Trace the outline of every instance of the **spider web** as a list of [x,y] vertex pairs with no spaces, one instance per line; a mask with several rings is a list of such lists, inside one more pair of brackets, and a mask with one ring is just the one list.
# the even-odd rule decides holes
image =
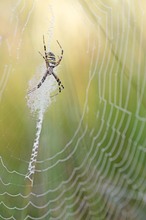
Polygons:
[[[27,1],[23,0],[13,1],[7,0],[0,3],[1,26],[0,31],[1,66],[0,85],[0,208],[0,219],[46,219],[71,220],[75,219],[82,220],[114,220],[145,220],[146,216],[146,102],[145,96],[146,88],[146,64],[145,60],[146,44],[145,20],[146,16],[146,4],[143,0],[138,1],[90,0],[74,0],[46,1],[34,0]],[[44,61],[37,51],[43,51],[42,37],[44,33],[49,50],[59,56],[60,51],[55,43],[58,39],[64,50],[63,60],[56,70],[65,88],[58,96],[51,98],[51,93],[55,94],[58,89],[54,78],[49,76],[40,89],[27,96],[27,90],[37,84],[45,72]],[[35,156],[32,161],[33,150],[36,145]],[[27,171],[32,171],[30,177]],[[31,163],[33,170],[29,169]]]

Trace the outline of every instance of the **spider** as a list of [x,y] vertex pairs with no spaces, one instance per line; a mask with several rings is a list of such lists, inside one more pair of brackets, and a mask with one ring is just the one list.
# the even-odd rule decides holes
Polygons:
[[61,82],[61,81],[58,77],[53,71],[54,68],[59,65],[63,57],[63,50],[59,42],[57,41],[58,44],[61,50],[61,56],[60,56],[58,61],[56,61],[55,55],[51,52],[47,52],[45,41],[44,34],[43,36],[43,40],[44,50],[44,54],[46,55],[43,55],[39,50],[39,53],[43,58],[45,61],[47,70],[46,71],[40,82],[39,81],[38,85],[31,90],[28,91],[28,94],[32,92],[41,87],[41,86],[44,82],[46,79],[48,75],[53,75],[53,76],[57,82],[58,83],[59,91],[60,93],[63,88],[64,90],[64,87]]

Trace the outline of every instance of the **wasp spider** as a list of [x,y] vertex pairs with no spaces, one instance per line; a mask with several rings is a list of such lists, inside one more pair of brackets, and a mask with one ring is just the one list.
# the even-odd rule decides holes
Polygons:
[[56,59],[55,55],[51,52],[47,52],[45,41],[44,35],[43,37],[44,52],[44,56],[41,52],[39,52],[41,56],[42,56],[45,61],[46,65],[46,69],[47,69],[44,75],[41,80],[36,87],[35,87],[31,90],[28,91],[28,93],[30,93],[41,87],[41,86],[44,82],[46,79],[48,75],[53,75],[58,84],[59,90],[60,93],[63,88],[64,90],[64,87],[61,82],[61,81],[58,77],[53,71],[54,68],[59,65],[63,57],[63,50],[59,42],[57,41],[58,44],[61,50],[61,55],[58,60],[57,62]]

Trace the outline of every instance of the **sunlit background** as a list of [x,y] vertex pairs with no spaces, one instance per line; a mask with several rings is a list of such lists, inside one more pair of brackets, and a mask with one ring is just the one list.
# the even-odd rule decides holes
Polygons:
[[[145,1],[85,0],[2,0],[0,6],[0,147],[0,219],[5,219],[86,220],[146,220],[146,85],[146,33],[145,29],[146,13],[146,5]],[[42,76],[46,70],[39,67],[45,62],[38,52],[44,53],[43,42],[43,34],[45,38],[47,49],[55,54],[57,60],[61,52],[56,40],[58,40],[64,51],[63,59],[55,71],[65,88],[60,94],[51,98],[51,103],[44,112],[35,168],[33,176],[33,183],[26,178],[38,127],[38,111],[32,114],[28,104],[28,97],[27,93],[30,81],[34,76],[39,79],[39,69]],[[41,92],[43,87],[34,94],[34,100]],[[42,86],[47,90],[47,81]],[[42,100],[47,99],[46,95],[42,95]]]

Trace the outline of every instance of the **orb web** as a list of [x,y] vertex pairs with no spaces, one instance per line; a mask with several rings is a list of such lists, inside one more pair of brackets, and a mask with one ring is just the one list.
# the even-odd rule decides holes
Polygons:
[[[65,46],[65,56],[59,71],[65,75],[64,79],[65,89],[56,99],[56,103],[49,96],[55,93],[57,86],[54,78],[49,76],[41,88],[25,98],[27,91],[27,86],[30,79],[30,72],[36,71],[34,78],[30,82],[29,89],[37,84],[45,72],[45,67],[38,68],[39,64],[35,61],[35,65],[31,67],[37,49],[33,50],[33,44],[30,38],[37,38],[36,34],[32,37],[30,31],[35,23],[38,29],[43,18],[41,7],[42,1],[25,1],[19,0],[13,5],[8,1],[0,5],[9,13],[1,14],[5,29],[0,34],[0,47],[4,52],[1,68],[0,87],[0,122],[1,144],[0,165],[1,169],[0,182],[0,219],[62,219],[71,220],[76,219],[81,220],[86,219],[144,220],[146,215],[145,183],[146,140],[145,134],[146,128],[146,101],[145,97],[146,83],[145,48],[145,28],[146,4],[142,1],[135,2],[127,1],[89,1],[70,1],[62,0],[59,12],[59,19],[52,24],[54,30],[58,22],[59,34],[63,32],[64,40],[61,45]],[[81,15],[81,20],[77,22],[82,24],[82,36],[73,42],[73,37],[77,36],[72,30],[76,17],[71,21],[67,15]],[[55,13],[51,18],[56,19],[57,1],[51,1],[51,8]],[[46,26],[49,22],[46,16],[50,13],[48,2],[44,10]],[[49,34],[49,43],[54,41],[54,36]],[[30,43],[27,48],[28,35]],[[28,54],[32,61],[26,58]],[[69,6],[71,11],[65,9]],[[69,32],[64,32],[66,27]]]

